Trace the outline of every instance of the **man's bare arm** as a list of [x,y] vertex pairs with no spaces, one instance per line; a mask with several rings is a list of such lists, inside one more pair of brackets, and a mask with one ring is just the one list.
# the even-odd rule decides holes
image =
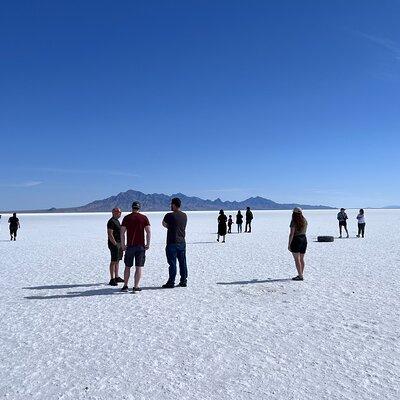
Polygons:
[[113,230],[111,229],[107,229],[108,239],[115,247],[117,244],[113,235]]
[[145,227],[146,236],[146,240],[145,249],[148,250],[150,246],[151,236],[151,229],[150,225],[149,225]]
[[121,226],[121,234],[120,232],[121,238],[121,246],[122,250],[125,250],[126,249],[125,240],[126,227],[125,226]]

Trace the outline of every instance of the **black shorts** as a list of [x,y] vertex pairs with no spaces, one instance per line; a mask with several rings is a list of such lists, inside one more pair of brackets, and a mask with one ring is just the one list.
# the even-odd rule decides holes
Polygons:
[[306,253],[307,245],[307,240],[306,235],[297,235],[295,236],[294,236],[290,246],[290,251],[293,253],[299,253],[304,254]]
[[339,221],[339,226],[342,226],[347,227],[347,221]]
[[145,250],[144,246],[128,246],[126,250],[124,260],[125,266],[130,267],[132,267],[135,260],[135,267],[143,267],[145,263]]
[[110,251],[111,257],[111,262],[116,262],[122,260],[123,252],[121,248],[121,246],[118,242],[118,245],[116,246],[111,243],[108,243],[108,247]]

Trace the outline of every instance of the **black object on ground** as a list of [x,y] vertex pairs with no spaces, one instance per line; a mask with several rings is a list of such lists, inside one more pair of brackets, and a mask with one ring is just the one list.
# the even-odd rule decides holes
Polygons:
[[318,242],[332,242],[334,241],[334,237],[332,236],[318,236],[317,239]]

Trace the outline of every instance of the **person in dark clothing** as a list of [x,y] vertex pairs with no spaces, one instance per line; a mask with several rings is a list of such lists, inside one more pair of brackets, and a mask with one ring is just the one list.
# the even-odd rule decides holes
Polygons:
[[167,230],[167,234],[166,255],[169,266],[169,277],[167,283],[161,286],[166,289],[174,288],[177,271],[177,259],[179,264],[180,281],[179,284],[180,287],[187,287],[187,283],[188,273],[186,257],[186,242],[185,238],[186,234],[187,219],[187,215],[180,210],[181,206],[181,201],[178,197],[171,200],[171,212],[165,215],[162,224]]
[[357,236],[359,239],[360,235],[363,239],[364,238],[365,232],[365,227],[366,223],[365,221],[364,210],[360,208],[359,213],[356,218],[357,218],[358,222],[358,232]]
[[219,239],[221,235],[222,237],[222,243],[225,243],[225,238],[227,231],[227,218],[223,210],[220,210],[218,218],[218,229],[217,240],[219,243]]
[[119,220],[121,216],[121,210],[118,208],[114,208],[112,211],[112,216],[107,223],[107,227],[108,247],[110,251],[111,257],[109,269],[110,273],[110,280],[109,285],[115,286],[125,281],[118,276],[119,268],[119,261],[122,260],[123,252],[121,246],[121,226]]
[[344,227],[345,230],[347,235],[347,238],[349,238],[349,235],[347,227],[347,221],[348,217],[346,213],[344,208],[341,208],[339,213],[337,215],[337,219],[339,222],[339,230],[340,234],[339,238],[342,238],[342,228]]
[[232,217],[232,215],[229,215],[228,222],[228,233],[232,233],[231,230],[233,222]]
[[238,233],[242,233],[243,216],[241,213],[241,211],[239,210],[236,216],[236,220],[237,228]]
[[300,208],[297,207],[293,209],[292,218],[290,225],[290,230],[288,246],[288,250],[292,253],[295,263],[298,274],[296,277],[292,278],[292,280],[299,281],[304,281],[304,272],[305,264],[304,257],[306,252],[307,246],[307,239],[306,235],[308,222],[304,217]]
[[10,217],[8,221],[9,225],[10,234],[10,238],[11,242],[12,240],[16,241],[17,233],[17,232],[20,227],[19,219],[17,217],[16,213],[13,213],[12,217]]
[[251,225],[253,218],[253,214],[250,209],[250,207],[247,207],[246,214],[246,218],[245,233],[251,233]]
[[[125,216],[123,219],[121,226],[121,247],[123,251],[125,251],[124,261],[125,265],[124,276],[124,285],[121,290],[123,292],[128,292],[128,283],[130,276],[130,270],[135,264],[134,285],[132,291],[134,293],[142,291],[139,285],[142,275],[142,270],[145,264],[146,256],[146,251],[150,249],[151,233],[150,222],[146,216],[140,212],[141,204],[137,201],[132,202],[132,213]],[[126,245],[125,242],[125,233],[126,235]]]

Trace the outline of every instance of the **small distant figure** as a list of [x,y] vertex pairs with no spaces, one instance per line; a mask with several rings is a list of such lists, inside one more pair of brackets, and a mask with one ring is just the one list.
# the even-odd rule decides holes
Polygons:
[[[142,290],[139,285],[142,274],[142,269],[145,265],[146,251],[150,249],[151,233],[150,223],[147,217],[139,212],[141,206],[139,202],[135,201],[132,204],[132,213],[125,216],[123,219],[121,226],[121,245],[122,251],[125,251],[124,261],[125,265],[124,278],[124,285],[121,291],[126,293],[128,290],[128,283],[130,276],[130,270],[135,262],[134,286],[132,290],[133,294]],[[125,235],[127,232],[127,240],[125,245]]]
[[299,281],[304,281],[304,271],[305,265],[304,256],[306,252],[307,248],[307,239],[306,234],[308,222],[304,217],[300,208],[297,207],[293,209],[292,218],[290,225],[290,231],[289,238],[288,249],[292,254],[294,258],[296,267],[298,274],[296,277],[292,278],[292,280]]
[[9,225],[10,235],[10,241],[16,241],[17,233],[17,232],[20,227],[20,223],[16,213],[14,212],[12,216],[13,217],[10,217],[8,221]]
[[167,230],[167,235],[166,254],[169,267],[169,277],[167,283],[161,286],[165,289],[171,289],[175,287],[175,282],[177,271],[177,259],[179,263],[180,280],[179,285],[181,287],[187,287],[188,271],[186,257],[186,242],[185,238],[186,234],[187,218],[187,214],[181,211],[181,201],[178,197],[171,200],[171,212],[165,215],[162,224]]
[[337,218],[339,222],[339,234],[340,232],[339,238],[342,238],[342,228],[344,228],[346,232],[347,236],[348,239],[349,237],[349,235],[347,227],[347,221],[348,217],[345,211],[345,208],[341,208],[339,213],[337,214]]
[[111,259],[109,268],[110,276],[110,280],[109,285],[116,286],[120,283],[125,281],[119,277],[119,263],[122,259],[123,253],[121,246],[121,225],[119,219],[121,216],[121,209],[115,207],[112,211],[112,217],[108,220],[107,225],[108,248],[110,249]]
[[220,210],[218,218],[218,230],[217,239],[218,243],[220,240],[220,236],[222,236],[222,243],[225,243],[225,238],[227,231],[227,218],[223,210]]
[[357,236],[359,239],[360,235],[363,239],[364,238],[365,232],[365,224],[366,226],[364,211],[365,210],[361,209],[360,208],[359,213],[356,218],[357,218],[358,222],[358,232]]
[[243,216],[241,213],[241,211],[239,210],[236,216],[236,220],[237,228],[238,233],[242,233]]
[[250,207],[247,207],[246,214],[246,218],[245,233],[251,233],[251,225],[253,218],[253,214],[250,209]]
[[228,233],[232,233],[231,230],[233,222],[232,217],[232,215],[229,215],[228,222]]

